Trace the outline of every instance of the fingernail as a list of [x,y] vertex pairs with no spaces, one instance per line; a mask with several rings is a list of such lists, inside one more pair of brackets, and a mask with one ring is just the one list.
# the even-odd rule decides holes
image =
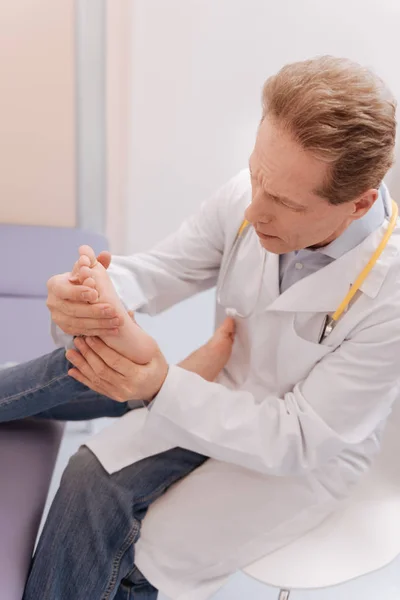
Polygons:
[[118,326],[120,322],[119,318],[116,318],[112,319],[110,323],[112,327],[116,327]]
[[104,316],[109,317],[113,317],[115,313],[115,310],[113,308],[109,307],[109,308],[104,309]]

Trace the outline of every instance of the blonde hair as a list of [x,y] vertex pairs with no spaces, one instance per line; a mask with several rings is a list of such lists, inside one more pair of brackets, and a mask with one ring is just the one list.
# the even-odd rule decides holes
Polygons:
[[277,121],[303,148],[329,164],[329,173],[321,189],[315,191],[334,205],[355,199],[370,188],[378,188],[393,162],[396,131],[396,101],[383,82],[369,70],[347,59],[325,56],[310,60],[289,64],[267,80],[263,89],[263,118],[268,117]]

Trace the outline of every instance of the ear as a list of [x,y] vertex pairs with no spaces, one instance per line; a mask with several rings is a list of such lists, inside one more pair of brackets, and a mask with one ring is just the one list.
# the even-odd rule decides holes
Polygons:
[[352,216],[354,220],[362,218],[371,208],[380,195],[377,189],[370,189],[362,194],[354,203],[354,210]]

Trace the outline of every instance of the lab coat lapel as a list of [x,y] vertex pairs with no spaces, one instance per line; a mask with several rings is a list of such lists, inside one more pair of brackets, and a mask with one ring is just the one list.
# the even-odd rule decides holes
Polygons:
[[264,306],[275,303],[280,295],[279,263],[279,256],[275,254],[267,253],[265,261],[264,274],[264,285],[266,294],[266,298]]
[[[357,247],[351,250],[330,264],[314,273],[298,281],[283,293],[277,296],[267,307],[268,311],[320,312],[331,313],[335,311],[348,292],[355,279],[367,264],[382,238],[387,227],[387,223],[373,233]],[[376,296],[385,278],[393,257],[398,251],[399,228],[397,227],[381,257],[361,287],[361,291],[371,297]],[[271,266],[271,287],[275,286],[276,278]],[[265,277],[269,276],[268,270]]]
[[338,306],[349,290],[351,283],[349,276],[349,261],[343,261],[339,259],[329,265],[306,277],[300,280],[291,286],[284,292],[275,299],[267,308],[268,311],[291,311],[322,312],[329,313],[335,311]]

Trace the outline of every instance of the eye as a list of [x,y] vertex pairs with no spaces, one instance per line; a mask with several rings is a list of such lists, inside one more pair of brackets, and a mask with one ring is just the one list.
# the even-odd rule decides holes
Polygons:
[[280,200],[276,199],[274,200],[281,206],[287,209],[292,210],[297,210],[293,208],[294,207],[289,206]]
[[287,204],[281,199],[274,196],[269,195],[269,198],[276,204],[288,210],[298,213],[303,212],[303,209],[299,207],[300,208],[296,208]]
[[288,208],[290,208],[284,204],[280,199],[270,194],[266,194],[267,199],[280,206],[282,206]]

